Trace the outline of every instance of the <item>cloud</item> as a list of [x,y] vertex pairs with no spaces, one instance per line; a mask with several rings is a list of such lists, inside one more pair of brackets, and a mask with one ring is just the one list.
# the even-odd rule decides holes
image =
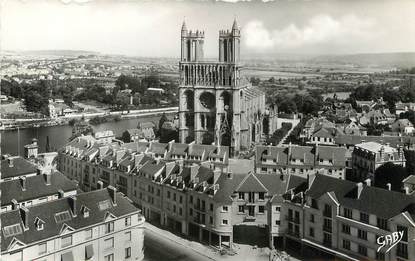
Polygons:
[[288,50],[319,45],[336,44],[351,44],[368,40],[377,34],[374,30],[375,23],[374,19],[360,18],[354,15],[347,15],[337,19],[327,15],[318,15],[311,18],[306,25],[300,28],[295,24],[290,24],[284,28],[279,30],[278,29],[272,30],[267,29],[262,21],[258,20],[253,20],[247,23],[244,29],[244,33],[245,45],[249,48],[267,50],[277,47],[279,49]]

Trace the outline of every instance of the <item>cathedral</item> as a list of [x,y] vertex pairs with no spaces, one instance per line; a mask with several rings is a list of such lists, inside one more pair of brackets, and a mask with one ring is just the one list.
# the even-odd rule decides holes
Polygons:
[[194,141],[200,144],[215,144],[229,146],[231,155],[237,155],[241,152],[250,148],[274,132],[276,125],[277,111],[273,109],[267,109],[265,102],[265,93],[250,84],[248,80],[241,74],[242,68],[240,64],[240,53],[241,35],[240,30],[235,19],[231,30],[219,30],[219,61],[205,61],[204,56],[204,31],[197,31],[188,30],[184,21],[181,30],[181,57],[179,65],[180,76],[179,91],[179,132],[180,142],[187,143]]

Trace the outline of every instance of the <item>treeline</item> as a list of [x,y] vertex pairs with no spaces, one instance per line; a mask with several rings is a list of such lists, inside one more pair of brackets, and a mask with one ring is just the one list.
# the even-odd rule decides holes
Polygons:
[[279,106],[278,107],[279,112],[292,113],[299,113],[317,115],[318,111],[322,110],[324,104],[322,96],[320,90],[310,90],[306,92],[297,93],[283,92],[285,93],[278,92],[268,95],[268,103]]
[[383,84],[379,85],[371,84],[367,84],[369,85],[360,86],[352,92],[348,101],[356,108],[356,100],[372,100],[376,101],[382,98],[387,105],[391,111],[395,111],[395,104],[400,101],[405,102],[415,102],[415,89],[411,89],[409,85],[404,85],[399,88],[395,88],[389,84]]

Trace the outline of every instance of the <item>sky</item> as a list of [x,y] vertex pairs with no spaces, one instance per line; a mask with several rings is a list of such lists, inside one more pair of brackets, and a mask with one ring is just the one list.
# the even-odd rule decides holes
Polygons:
[[218,31],[222,29],[230,29],[235,18],[242,31],[241,55],[247,57],[280,54],[343,54],[393,52],[415,52],[415,0],[255,0],[247,1],[227,0],[223,1],[205,0],[165,0],[161,1],[91,0],[2,0],[0,6],[0,45],[3,50],[79,50],[95,51],[107,54],[116,54],[151,57],[180,57],[180,32],[181,24],[185,19],[188,29],[205,30],[205,56],[210,57],[217,57]]

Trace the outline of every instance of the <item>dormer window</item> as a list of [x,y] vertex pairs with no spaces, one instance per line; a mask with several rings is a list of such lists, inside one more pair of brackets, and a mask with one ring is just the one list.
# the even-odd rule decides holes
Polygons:
[[39,218],[36,218],[35,222],[35,226],[38,232],[39,231],[40,231],[44,229],[44,224],[45,222]]
[[81,214],[82,213],[84,218],[88,218],[89,216],[89,210],[90,212],[89,208],[88,208],[84,206],[83,206],[81,210]]

